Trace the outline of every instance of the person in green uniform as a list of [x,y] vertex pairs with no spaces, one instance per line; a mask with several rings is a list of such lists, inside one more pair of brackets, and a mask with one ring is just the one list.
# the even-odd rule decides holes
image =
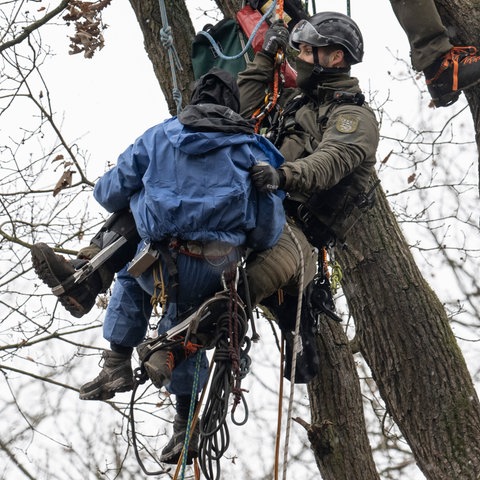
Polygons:
[[[373,111],[366,103],[357,79],[351,76],[351,66],[363,61],[363,37],[357,24],[349,16],[335,12],[323,12],[297,22],[290,35],[282,22],[274,23],[266,33],[263,48],[238,76],[242,116],[251,117],[262,105],[266,90],[273,80],[277,52],[285,49],[288,41],[299,53],[296,60],[297,88],[283,90],[277,100],[277,112],[265,119],[266,136],[279,148],[286,162],[278,169],[265,164],[256,165],[251,169],[254,185],[261,191],[280,189],[288,192],[284,204],[290,223],[298,239],[306,239],[317,249],[345,240],[351,217],[358,210],[368,191],[376,160],[375,156],[379,138],[379,127]],[[272,285],[275,279],[282,277],[282,271],[289,268],[289,262],[285,262],[285,249],[295,256],[297,251],[294,242],[285,234],[282,238],[288,246],[281,250],[278,244],[249,263],[247,271],[251,290],[261,298],[267,297],[283,285]],[[305,286],[311,278],[310,262],[306,262]],[[298,254],[295,264],[301,264]]]

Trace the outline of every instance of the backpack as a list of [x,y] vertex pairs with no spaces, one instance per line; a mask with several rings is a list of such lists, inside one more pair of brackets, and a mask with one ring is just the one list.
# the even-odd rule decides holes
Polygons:
[[[229,72],[236,78],[238,73],[246,68],[247,61],[252,60],[254,55],[251,46],[244,55],[234,59],[224,59],[218,55],[208,38],[204,34],[198,33],[193,40],[192,49],[192,63],[195,79],[197,79],[214,67],[220,68]],[[215,25],[208,24],[201,30],[207,32],[215,41],[218,45],[221,52],[225,55],[230,57],[236,55],[244,49],[248,39],[247,40],[238,23],[233,19],[224,19]]]
[[[197,79],[214,67],[228,71],[236,78],[238,73],[245,69],[248,61],[253,60],[254,54],[262,48],[265,33],[268,29],[268,23],[262,23],[250,46],[242,57],[231,59],[225,59],[218,55],[208,38],[203,33],[198,33],[193,40],[192,49],[192,65],[195,79]],[[208,33],[218,45],[221,52],[228,57],[236,56],[244,49],[250,36],[263,16],[258,10],[254,10],[249,4],[237,12],[236,19],[224,19],[214,25],[209,24],[203,27],[202,31]],[[296,72],[286,60],[282,66],[282,73],[285,80],[285,87],[295,87]]]

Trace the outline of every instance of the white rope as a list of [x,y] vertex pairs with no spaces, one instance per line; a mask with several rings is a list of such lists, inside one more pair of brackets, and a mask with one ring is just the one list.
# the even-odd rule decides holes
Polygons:
[[290,391],[286,427],[284,451],[283,468],[283,480],[286,480],[287,469],[288,465],[288,449],[290,434],[292,419],[293,402],[295,386],[296,364],[296,360],[299,342],[299,335],[301,315],[304,284],[304,261],[303,252],[299,242],[288,224],[287,225],[287,229],[295,244],[298,250],[300,258],[300,274],[299,289],[297,303],[297,311],[292,353],[292,364],[290,378]]

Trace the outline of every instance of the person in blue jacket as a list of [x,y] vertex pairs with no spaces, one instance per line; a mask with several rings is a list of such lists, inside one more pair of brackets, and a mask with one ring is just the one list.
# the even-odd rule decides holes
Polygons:
[[[116,165],[99,179],[94,189],[94,198],[109,212],[131,211],[138,235],[126,243],[138,242],[137,253],[150,245],[160,248],[160,269],[170,297],[158,330],[162,333],[177,323],[182,314],[198,306],[206,299],[222,289],[222,273],[237,263],[247,247],[252,251],[263,251],[274,246],[284,231],[285,219],[281,195],[259,193],[252,184],[249,169],[258,162],[267,162],[277,167],[283,162],[283,157],[269,141],[254,133],[254,124],[239,115],[239,92],[235,79],[225,71],[213,69],[197,81],[189,105],[179,114],[149,129],[121,154]],[[110,342],[110,350],[105,350],[103,368],[97,377],[80,388],[80,399],[103,400],[111,398],[118,392],[130,390],[133,385],[131,358],[133,351],[145,338],[152,309],[151,299],[154,292],[154,275],[158,270],[158,262],[136,277],[130,274],[127,265],[119,269],[104,321],[103,337]],[[156,387],[166,386],[176,397],[176,413],[173,437],[161,454],[161,461],[175,464],[181,452],[190,403],[194,373],[195,359],[178,352],[162,349],[149,356],[144,365],[150,378]],[[52,288],[74,271],[73,263],[63,260],[64,273],[46,268],[63,258],[41,242],[32,247],[33,264],[40,277]],[[207,360],[202,352],[199,392],[207,379]],[[198,453],[196,433],[189,443],[188,461]],[[102,267],[91,276],[102,283]],[[174,259],[175,276],[169,267]],[[144,352],[139,348],[140,361]],[[176,288],[167,288],[177,282]]]

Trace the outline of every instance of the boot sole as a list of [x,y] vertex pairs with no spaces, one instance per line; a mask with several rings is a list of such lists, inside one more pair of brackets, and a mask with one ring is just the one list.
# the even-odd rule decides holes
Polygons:
[[80,318],[88,312],[87,310],[72,297],[67,295],[63,295],[58,298],[60,303],[70,314],[76,318]]
[[[163,455],[163,454],[159,457],[160,462],[170,464],[177,464],[181,456],[183,448],[183,444],[179,444],[181,445],[176,446],[172,451],[167,454]],[[198,457],[198,451],[188,451],[186,464],[190,466],[193,462],[193,459]]]
[[[59,286],[64,280],[70,276],[69,274],[65,279],[61,280],[54,274],[49,265],[47,256],[42,247],[42,243],[31,246],[31,250],[32,264],[37,275],[49,288],[53,288]],[[70,314],[76,318],[80,318],[87,313],[86,309],[81,305],[71,296],[65,294],[58,297],[61,304]]]
[[432,101],[436,108],[437,107],[446,107],[451,105],[456,102],[459,98],[461,93],[461,91],[457,91],[442,96],[437,98],[432,98]]
[[129,391],[133,390],[133,382],[125,384],[122,378],[121,381],[114,381],[108,384],[100,386],[97,388],[89,391],[83,392],[79,391],[79,398],[83,400],[107,400],[113,398],[117,392],[118,393]]
[[462,91],[465,91],[476,86],[480,84],[480,79],[470,84],[463,87],[455,92],[451,92],[436,98],[432,98],[432,101],[435,107],[446,107],[451,105],[457,101]]
[[45,253],[41,247],[42,244],[36,244],[31,247],[32,264],[37,275],[48,287],[53,288],[61,284],[62,280],[58,279],[58,278],[51,270],[48,263],[47,257]]

